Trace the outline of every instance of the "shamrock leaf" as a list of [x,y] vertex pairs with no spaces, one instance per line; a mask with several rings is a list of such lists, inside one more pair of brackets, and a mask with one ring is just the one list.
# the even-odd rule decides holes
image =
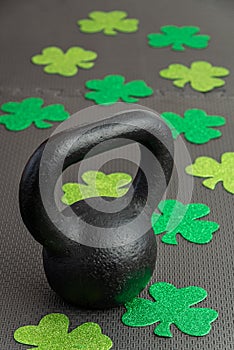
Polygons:
[[219,229],[219,225],[216,222],[196,220],[205,216],[210,213],[210,208],[204,204],[197,203],[185,205],[178,201],[174,200],[164,200],[166,201],[161,201],[158,207],[162,214],[153,213],[151,221],[154,232],[157,235],[166,232],[161,241],[167,244],[172,244],[177,245],[176,235],[179,233],[187,240],[193,243],[202,244],[209,243],[212,239],[212,234]]
[[181,64],[172,64],[166,69],[160,70],[160,76],[164,78],[174,80],[174,85],[180,88],[184,87],[186,83],[190,82],[192,89],[202,92],[207,92],[213,90],[214,88],[223,86],[225,83],[225,81],[215,77],[221,77],[229,75],[229,70],[225,68],[213,66],[209,63],[204,61],[198,61],[192,63],[190,68],[187,67]]
[[116,102],[121,98],[124,102],[133,103],[138,102],[138,99],[130,96],[141,97],[145,97],[149,96],[153,94],[153,90],[147,86],[145,82],[141,80],[136,80],[129,82],[125,84],[125,78],[120,75],[108,75],[103,80],[97,79],[99,80],[91,80],[86,82],[85,86],[89,89],[96,90],[93,92],[89,92],[84,95],[86,99],[94,100],[98,104],[112,104]]
[[214,190],[217,183],[221,181],[223,182],[223,187],[230,193],[234,194],[234,152],[227,152],[222,154],[221,159],[221,164],[212,158],[203,156],[196,159],[194,164],[186,167],[186,173],[195,176],[209,178],[203,181],[203,185],[208,188]]
[[71,183],[67,183],[62,186],[62,188],[65,194],[61,199],[63,203],[67,205],[71,205],[81,200],[89,198],[100,197],[107,197],[118,198],[124,196],[128,192],[129,188],[122,187],[128,185],[132,181],[132,177],[125,173],[114,173],[107,175],[102,172],[96,171],[88,171],[82,174],[82,180],[87,184]]
[[49,74],[57,74],[68,77],[73,76],[78,72],[78,67],[85,69],[90,69],[95,65],[92,61],[97,58],[96,52],[86,50],[80,47],[70,47],[65,54],[60,48],[56,47],[48,47],[42,50],[42,54],[33,56],[32,59],[32,63],[39,65],[45,65],[44,71]]
[[139,327],[151,325],[155,323],[160,322],[158,326],[155,329],[154,333],[159,336],[166,337],[173,337],[170,328],[171,324],[175,324],[182,332],[192,336],[203,336],[208,334],[211,329],[211,323],[216,320],[218,314],[215,310],[206,308],[191,308],[189,307],[203,300],[207,297],[207,292],[202,288],[194,286],[178,289],[170,283],[160,282],[152,285],[149,290],[150,295],[157,301],[155,302],[140,298],[136,298],[125,305],[127,312],[122,317],[123,324],[133,327]]
[[78,349],[87,350],[109,350],[112,346],[112,342],[110,338],[102,334],[100,326],[94,323],[85,323],[68,333],[69,324],[69,320],[64,314],[49,314],[42,318],[38,326],[27,326],[21,327],[14,332],[14,339],[18,342],[23,344],[35,346],[37,350],[80,350]]
[[149,40],[149,45],[153,47],[160,48],[170,46],[172,46],[172,49],[176,51],[185,51],[184,45],[189,47],[198,49],[202,49],[207,47],[210,36],[206,35],[197,35],[200,31],[200,27],[190,26],[184,26],[180,27],[172,25],[167,25],[169,26],[164,26],[160,28],[160,29],[163,34],[157,33],[152,33],[147,36]]
[[162,117],[171,129],[174,140],[177,138],[179,134],[184,133],[185,139],[192,143],[198,144],[202,144],[206,143],[212,139],[220,137],[222,135],[221,131],[213,129],[211,127],[223,126],[226,122],[225,118],[218,116],[208,116],[204,110],[196,109],[190,109],[184,112],[184,118],[174,113],[170,112],[165,112],[161,114]]
[[90,19],[86,19],[80,20],[76,23],[80,26],[80,31],[87,33],[95,33],[103,31],[107,35],[116,35],[117,31],[127,33],[136,32],[138,29],[138,25],[139,21],[136,19],[126,19],[127,15],[127,12],[121,11],[114,11],[108,12],[98,11],[94,11],[88,14]]
[[0,124],[4,124],[7,129],[13,131],[20,131],[28,128],[33,122],[37,128],[49,128],[53,125],[47,121],[52,121],[57,122],[66,120],[69,116],[68,112],[64,110],[64,106],[60,104],[56,104],[45,107],[42,107],[44,103],[44,99],[31,97],[32,98],[27,98],[20,102],[9,102],[5,103],[1,106],[1,110],[8,113],[8,114],[0,116]]

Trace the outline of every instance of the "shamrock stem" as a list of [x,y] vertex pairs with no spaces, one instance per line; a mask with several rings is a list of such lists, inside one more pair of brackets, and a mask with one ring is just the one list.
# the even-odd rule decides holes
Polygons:
[[166,322],[162,322],[155,328],[154,332],[157,336],[166,337],[172,337],[172,334],[170,330],[170,323]]
[[219,178],[211,177],[213,178],[209,178],[203,181],[203,185],[210,189],[214,190],[216,185],[220,180]]
[[173,231],[170,232],[170,231],[163,236],[162,238],[162,242],[168,244],[177,245],[178,243],[176,239],[176,237],[177,231],[173,230]]
[[111,28],[108,28],[108,27],[104,29],[104,34],[109,35],[116,35],[117,33],[115,29]]
[[172,46],[173,49],[179,51],[184,51],[185,49],[182,43],[174,43]]

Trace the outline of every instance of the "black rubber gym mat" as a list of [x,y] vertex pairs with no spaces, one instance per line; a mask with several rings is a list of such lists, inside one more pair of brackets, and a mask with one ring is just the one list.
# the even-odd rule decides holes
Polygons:
[[[121,0],[117,3],[101,0],[95,3],[91,0],[83,1],[42,0],[38,1],[20,0],[3,0],[0,4],[0,103],[18,101],[30,96],[41,97],[45,100],[45,104],[62,103],[71,114],[94,104],[84,99],[84,82],[90,79],[101,78],[108,74],[123,74],[128,80],[143,79],[156,91],[152,97],[140,100],[140,103],[159,112],[171,111],[181,114],[188,108],[203,108],[207,113],[225,116],[228,124],[222,128],[223,136],[204,145],[193,145],[185,141],[192,160],[202,155],[210,156],[218,160],[223,152],[234,151],[233,135],[234,131],[234,74],[233,17],[234,3],[230,1],[161,0],[157,2],[153,0],[140,1],[132,0]],[[205,288],[208,292],[208,298],[199,305],[213,308],[219,311],[219,318],[213,325],[211,333],[207,336],[199,338],[187,336],[172,326],[174,337],[170,339],[157,338],[153,333],[154,326],[142,328],[129,328],[120,323],[124,308],[102,311],[81,310],[69,305],[59,298],[48,286],[43,270],[40,245],[35,242],[22,223],[18,206],[18,186],[22,171],[27,160],[36,147],[52,133],[56,126],[45,131],[32,126],[26,130],[17,133],[8,131],[2,126],[0,130],[1,157],[0,174],[0,232],[1,236],[0,257],[0,350],[21,350],[29,347],[15,343],[13,336],[14,331],[20,326],[38,323],[43,315],[53,312],[63,312],[71,319],[71,329],[84,322],[96,322],[103,328],[103,332],[113,340],[113,349],[204,350],[230,350],[234,348],[234,305],[233,301],[234,289],[233,195],[226,192],[220,183],[213,192],[202,186],[202,179],[195,178],[191,201],[204,203],[210,206],[211,212],[208,219],[216,221],[220,224],[220,230],[214,234],[212,242],[204,246],[192,244],[179,237],[179,246],[164,245],[158,236],[158,258],[155,273],[152,282],[161,281],[171,282],[179,287],[195,285]],[[224,87],[207,94],[201,94],[187,87],[183,90],[173,87],[172,82],[159,77],[159,70],[175,62],[188,64],[196,60],[207,60],[213,64],[227,67],[231,72]],[[42,48],[51,45],[59,46],[64,49],[77,45],[98,52],[99,56],[94,68],[90,70],[80,70],[77,76],[69,78],[46,75],[40,66],[35,66],[30,63],[30,57],[40,52]],[[159,31],[160,26],[168,24],[187,25],[197,25],[202,28],[202,32],[211,35],[210,47],[204,50],[194,50],[188,49],[183,53],[173,52],[169,49],[153,49],[148,47],[146,37],[147,33]],[[138,32],[131,34],[119,34],[115,37],[107,37],[100,34],[87,35],[80,32],[76,24],[77,19],[85,18],[91,10],[113,10],[115,9],[126,10],[129,16],[140,20],[140,27]],[[175,171],[168,193],[168,198],[177,198],[177,179]],[[147,288],[141,295],[147,298]]]

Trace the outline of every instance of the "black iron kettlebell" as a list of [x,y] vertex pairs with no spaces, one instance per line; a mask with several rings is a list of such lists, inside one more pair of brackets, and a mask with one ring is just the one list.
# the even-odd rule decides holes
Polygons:
[[[45,272],[51,288],[66,300],[76,305],[91,308],[107,308],[120,305],[132,299],[141,292],[149,281],[154,271],[156,259],[156,239],[150,225],[151,216],[167,187],[173,169],[173,141],[169,129],[158,115],[150,111],[136,110],[118,113],[114,117],[80,128],[74,128],[60,133],[41,144],[28,161],[21,179],[19,194],[20,210],[24,223],[34,238],[43,245],[43,259]],[[94,146],[104,145],[98,148],[98,153],[128,144],[131,140],[138,143],[141,151],[141,160],[137,174],[132,184],[132,190],[122,197],[113,201],[120,210],[111,212],[105,212],[105,198],[86,199],[78,202],[69,207],[62,212],[58,210],[54,196],[55,185],[62,172],[69,166],[82,160]],[[46,185],[46,192],[43,199],[40,186],[43,180]],[[149,150],[156,160],[154,167],[148,156]],[[47,156],[43,158],[48,142],[50,144]],[[107,204],[112,206],[112,201]]]

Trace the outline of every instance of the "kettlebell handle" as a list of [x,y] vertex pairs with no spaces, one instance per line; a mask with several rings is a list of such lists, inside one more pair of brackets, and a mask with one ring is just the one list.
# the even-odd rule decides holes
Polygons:
[[[132,141],[137,142],[153,153],[159,163],[164,175],[162,180],[162,173],[152,173],[151,188],[153,187],[154,206],[157,205],[163,194],[170,179],[173,166],[173,140],[169,129],[160,116],[150,111],[142,110],[131,110],[126,112],[122,112],[110,118],[79,128],[74,128],[55,135],[41,144],[33,154],[26,165],[22,175],[19,191],[19,199],[21,215],[26,226],[35,239],[39,242],[46,248],[56,253],[61,254],[69,253],[69,241],[73,240],[72,233],[76,223],[71,220],[68,226],[57,207],[54,196],[54,191],[56,183],[61,174],[67,167],[82,160],[96,146],[101,144],[106,141],[119,139],[121,143],[107,142],[108,149],[102,148],[97,147],[97,153],[92,152],[92,156],[105,151],[128,144]],[[139,169],[133,183],[134,192],[132,202],[133,203],[139,200],[139,196],[144,196],[145,178],[142,174],[142,170]],[[42,199],[40,187],[41,181],[47,184],[46,204]],[[49,145],[50,158],[44,159],[43,154],[46,149],[47,145]],[[144,170],[145,158],[141,152],[141,162],[140,167]],[[50,208],[50,214],[49,216],[44,205],[48,204]],[[156,208],[152,206],[152,211]]]

